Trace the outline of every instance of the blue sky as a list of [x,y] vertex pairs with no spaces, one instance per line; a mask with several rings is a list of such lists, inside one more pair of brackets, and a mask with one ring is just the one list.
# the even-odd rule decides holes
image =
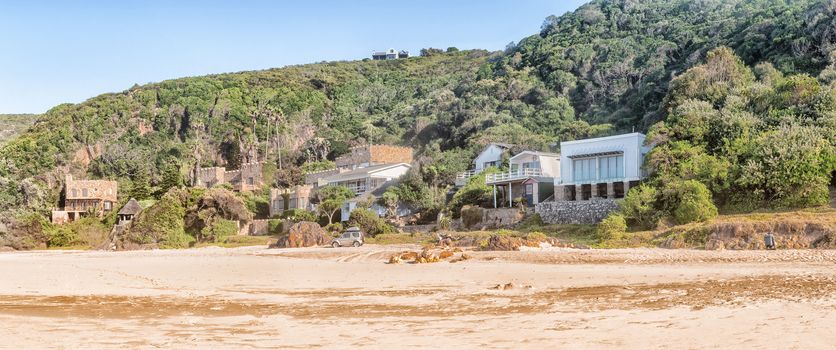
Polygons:
[[261,69],[328,60],[353,60],[368,57],[371,51],[389,48],[406,49],[416,54],[422,48],[455,46],[461,49],[477,48],[500,50],[508,43],[536,33],[545,17],[552,14],[559,15],[575,9],[585,1],[566,0],[446,1],[340,1],[332,0],[310,1],[75,1],[29,1],[1,0],[0,5],[0,113],[41,113],[58,104],[66,102],[76,103],[102,93],[122,91],[137,83],[141,84],[178,77]]

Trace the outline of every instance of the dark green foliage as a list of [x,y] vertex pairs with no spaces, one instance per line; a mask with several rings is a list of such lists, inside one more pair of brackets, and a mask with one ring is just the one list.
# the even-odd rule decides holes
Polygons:
[[669,183],[662,189],[661,194],[660,203],[663,208],[677,223],[682,224],[693,222],[702,222],[712,219],[718,215],[717,207],[713,204],[709,190],[700,182],[693,180],[687,180],[685,181],[677,181]]
[[497,172],[495,168],[489,168],[481,173],[468,179],[468,183],[456,192],[449,205],[452,215],[457,219],[461,213],[461,208],[465,205],[472,205],[484,207],[492,207],[493,199],[493,187],[485,183],[486,174]]
[[185,210],[183,203],[185,194],[178,191],[172,191],[162,196],[160,200],[150,207],[144,210],[135,218],[130,230],[126,233],[125,238],[128,242],[136,244],[155,244],[162,248],[181,248],[188,247],[190,243],[194,241],[193,237],[186,234],[184,222]]
[[391,226],[382,219],[374,212],[368,209],[362,208],[356,208],[351,212],[347,226],[357,226],[364,232],[370,236],[373,237],[379,234],[388,234],[397,232],[394,227]]
[[315,222],[317,221],[317,214],[311,211],[303,209],[290,209],[284,211],[280,216],[280,218],[289,220],[292,222],[300,222],[304,221]]

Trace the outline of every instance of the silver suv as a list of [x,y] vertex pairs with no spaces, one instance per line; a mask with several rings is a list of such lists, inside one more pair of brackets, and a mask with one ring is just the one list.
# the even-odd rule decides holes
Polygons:
[[358,247],[364,244],[364,235],[362,231],[357,227],[351,227],[346,230],[341,236],[336,238],[331,241],[331,246],[335,248],[343,246],[349,246]]

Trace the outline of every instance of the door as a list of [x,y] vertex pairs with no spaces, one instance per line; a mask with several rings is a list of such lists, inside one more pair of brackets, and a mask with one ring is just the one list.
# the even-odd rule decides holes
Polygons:
[[525,186],[524,196],[526,200],[526,205],[529,206],[533,206],[534,204],[534,195],[533,197],[534,191],[534,184],[530,183],[526,183]]

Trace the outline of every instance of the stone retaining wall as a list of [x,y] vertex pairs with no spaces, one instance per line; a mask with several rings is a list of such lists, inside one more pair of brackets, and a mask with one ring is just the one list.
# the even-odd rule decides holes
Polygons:
[[535,206],[535,212],[540,215],[543,222],[550,224],[596,224],[605,218],[609,213],[618,209],[618,205],[616,200],[595,198],[596,199],[577,201],[556,201],[540,203]]

